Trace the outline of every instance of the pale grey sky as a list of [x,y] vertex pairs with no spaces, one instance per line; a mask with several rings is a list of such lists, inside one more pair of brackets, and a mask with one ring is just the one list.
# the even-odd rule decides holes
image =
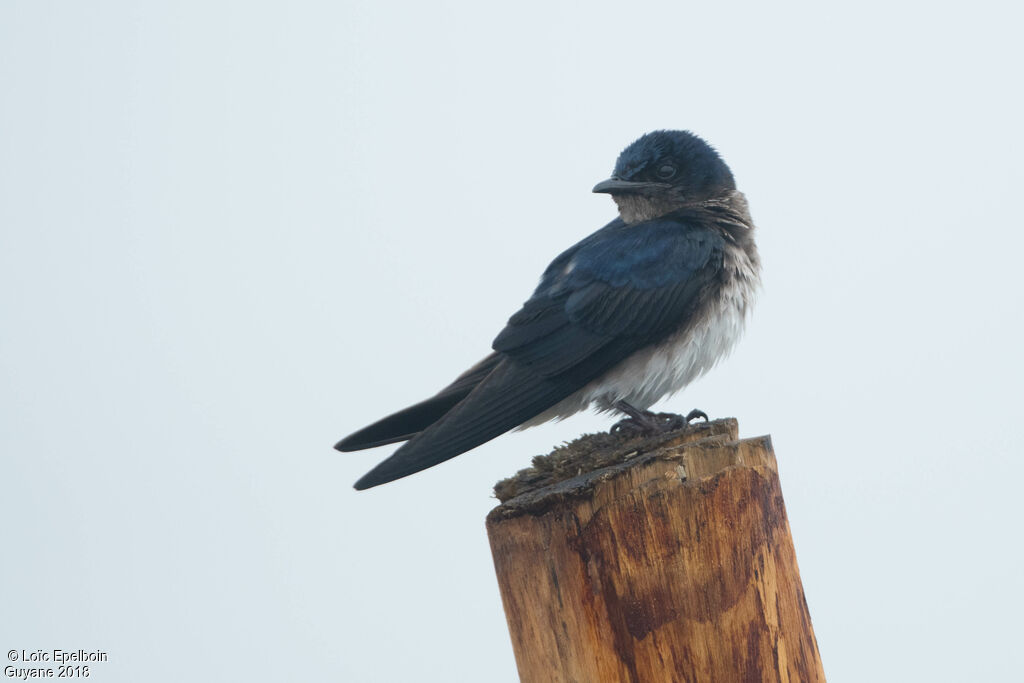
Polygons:
[[1011,3],[716,3],[56,2],[8,0],[0,5],[0,515],[7,522],[0,568],[0,648],[99,649],[110,653],[89,680],[515,681],[516,673],[483,526],[492,484],[563,440],[610,425],[592,414],[508,436],[414,477],[357,495],[350,485],[391,450],[337,454],[334,441],[371,420],[430,394],[481,357],[552,257],[614,216],[611,200],[589,192],[629,141],[656,127],[692,129],[720,149],[750,201],[765,265],[765,288],[746,335],[731,358],[663,407],[738,416],[743,435],[773,434],[805,589],[829,681],[998,681],[1017,677],[1022,608],[1019,482],[1023,479],[1021,406],[1024,221],[1017,206],[1022,179],[1021,10]]

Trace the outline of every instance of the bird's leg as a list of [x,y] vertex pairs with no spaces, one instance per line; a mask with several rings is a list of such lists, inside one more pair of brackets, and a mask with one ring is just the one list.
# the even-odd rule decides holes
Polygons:
[[707,422],[709,417],[702,411],[695,409],[685,416],[673,413],[656,413],[646,410],[640,410],[624,400],[614,402],[613,407],[629,416],[613,425],[610,433],[634,436],[664,433],[686,427],[691,421],[701,416]]

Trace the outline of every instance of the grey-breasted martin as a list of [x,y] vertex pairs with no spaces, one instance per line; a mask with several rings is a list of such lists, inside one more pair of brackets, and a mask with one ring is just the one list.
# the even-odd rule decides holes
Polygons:
[[[354,484],[363,490],[404,477],[464,453],[510,430],[566,417],[593,405],[602,411],[618,410],[630,416],[633,426],[656,429],[665,416],[646,411],[656,401],[685,387],[728,353],[740,334],[759,283],[760,264],[745,196],[737,190],[731,170],[705,141],[686,131],[655,131],[635,140],[618,157],[612,177],[594,186],[593,192],[610,194],[618,207],[619,217],[558,256],[545,271],[536,290],[493,341],[493,352],[433,397],[386,417],[338,442],[337,450],[352,451],[403,441],[407,442]],[[674,426],[687,422],[679,417]]]

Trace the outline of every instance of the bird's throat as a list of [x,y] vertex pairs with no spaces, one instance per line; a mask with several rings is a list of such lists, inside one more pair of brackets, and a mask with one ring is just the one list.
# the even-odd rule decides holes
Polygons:
[[672,212],[680,208],[684,205],[677,200],[664,197],[653,197],[635,194],[611,195],[617,205],[621,219],[628,224],[632,224],[654,219]]

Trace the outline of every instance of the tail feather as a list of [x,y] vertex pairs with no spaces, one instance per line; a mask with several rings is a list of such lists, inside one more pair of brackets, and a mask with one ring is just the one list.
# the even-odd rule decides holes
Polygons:
[[357,482],[354,488],[361,490],[393,481],[436,465],[474,448],[510,430],[558,402],[574,390],[571,385],[550,380],[516,367],[510,361],[500,365],[466,398],[435,423],[411,439]]
[[453,407],[470,393],[468,389],[463,393],[456,393],[436,396],[402,410],[378,421],[344,438],[334,446],[338,451],[348,452],[361,450],[408,440],[440,419]]
[[348,452],[361,450],[408,440],[439,420],[461,401],[466,398],[477,385],[490,374],[500,360],[497,354],[492,353],[460,376],[450,385],[433,397],[397,412],[361,429],[338,442],[335,446],[338,451]]

